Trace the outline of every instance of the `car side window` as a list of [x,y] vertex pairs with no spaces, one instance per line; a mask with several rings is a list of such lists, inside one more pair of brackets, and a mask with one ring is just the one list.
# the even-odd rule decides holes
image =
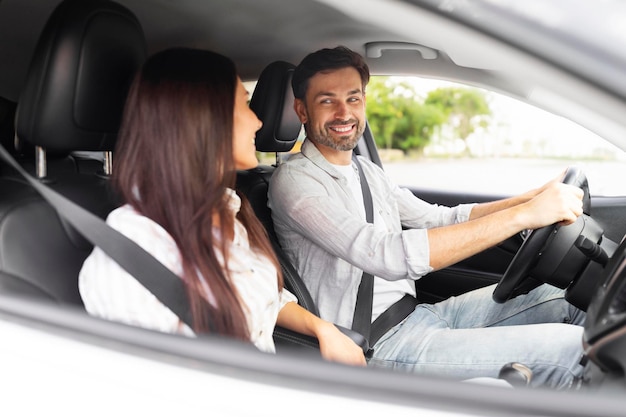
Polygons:
[[367,115],[385,170],[397,184],[410,187],[455,192],[469,192],[510,195],[519,193],[542,185],[571,165],[580,166],[587,175],[592,196],[626,196],[626,185],[621,179],[626,175],[626,153],[597,135],[571,121],[501,94],[460,84],[410,77],[378,77],[373,76],[366,90]]

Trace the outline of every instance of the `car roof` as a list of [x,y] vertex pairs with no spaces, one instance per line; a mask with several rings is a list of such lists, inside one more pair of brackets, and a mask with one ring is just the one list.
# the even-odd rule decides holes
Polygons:
[[[244,0],[176,2],[164,1],[121,0],[116,1],[131,9],[139,19],[145,32],[149,54],[173,46],[186,46],[213,50],[227,55],[236,62],[241,76],[245,79],[255,79],[266,65],[276,60],[283,60],[294,63],[302,59],[306,53],[322,47],[333,46],[340,43],[357,50],[361,49],[363,42],[372,39],[401,40],[396,36],[383,29],[366,27],[353,17],[349,17],[321,2],[305,0],[290,0],[287,4],[282,0]],[[0,57],[11,57],[12,66],[0,66],[0,95],[13,100],[17,100],[35,44],[48,16],[61,0],[3,0],[0,6]],[[26,14],[31,24],[27,27],[22,24]]]
[[[211,1],[117,0],[137,15],[145,32],[149,54],[175,45],[215,50],[233,58],[243,80],[254,80],[266,65],[279,59],[296,64],[309,52],[325,47],[344,45],[366,56],[373,74],[416,75],[466,83],[499,91],[575,120],[626,150],[626,126],[621,122],[626,106],[626,78],[621,75],[626,63],[626,52],[621,47],[624,34],[617,22],[626,14],[626,6],[615,0],[604,0],[600,3],[576,0],[546,2],[532,0],[517,6],[492,0],[404,0],[243,0]],[[0,58],[11,65],[0,65],[0,97],[17,102],[37,39],[48,16],[61,0],[3,0],[0,4]],[[585,109],[576,103],[586,102]]]

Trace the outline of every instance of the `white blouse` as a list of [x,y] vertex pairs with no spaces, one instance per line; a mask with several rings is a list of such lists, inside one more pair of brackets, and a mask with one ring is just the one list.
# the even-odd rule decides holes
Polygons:
[[[79,289],[82,299],[89,314],[103,318],[160,331],[194,336],[193,331],[151,293],[99,248],[94,249],[82,266],[79,277]],[[228,265],[231,279],[243,303],[251,342],[262,351],[276,352],[272,336],[278,313],[287,302],[297,302],[296,297],[285,289],[279,292],[277,286],[277,271],[270,261],[250,248],[247,231],[240,222],[236,221]],[[130,205],[125,205],[109,213],[107,223],[138,244],[177,275],[182,276],[182,263],[179,250],[172,237],[157,223],[135,211]],[[235,214],[240,210],[241,201],[234,191],[227,190],[231,209]],[[206,285],[208,302],[212,297],[210,290]]]

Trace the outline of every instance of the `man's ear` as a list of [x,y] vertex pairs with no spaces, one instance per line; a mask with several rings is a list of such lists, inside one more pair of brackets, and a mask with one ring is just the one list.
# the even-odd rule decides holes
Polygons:
[[294,101],[294,109],[302,124],[306,124],[308,119],[307,115],[306,106],[303,100],[301,99],[296,98]]

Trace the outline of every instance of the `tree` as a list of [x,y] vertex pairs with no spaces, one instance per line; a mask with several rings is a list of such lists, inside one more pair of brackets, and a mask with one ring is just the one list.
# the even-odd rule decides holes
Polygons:
[[367,115],[369,123],[378,146],[389,149],[394,148],[406,151],[413,149],[420,149],[427,145],[437,127],[446,121],[447,115],[438,107],[420,102],[420,98],[414,87],[407,82],[387,77],[373,77],[367,89]]
[[448,122],[453,128],[458,137],[464,141],[475,131],[478,126],[485,127],[487,122],[486,117],[492,114],[485,96],[480,90],[468,88],[458,88],[439,88],[428,93],[425,103],[435,106],[442,110],[446,116]]
[[375,139],[378,146],[383,148],[390,149],[393,147],[393,139],[398,120],[403,116],[393,93],[395,88],[389,77],[372,77],[367,89],[366,97],[367,101],[367,116],[369,124]]
[[491,111],[484,93],[477,89],[458,87],[445,87],[430,91],[424,99],[406,79],[389,77],[372,77],[367,89],[367,117],[378,147],[387,149],[418,150],[428,145],[436,132],[445,124],[449,124],[457,136],[464,141],[480,126],[485,126]]

